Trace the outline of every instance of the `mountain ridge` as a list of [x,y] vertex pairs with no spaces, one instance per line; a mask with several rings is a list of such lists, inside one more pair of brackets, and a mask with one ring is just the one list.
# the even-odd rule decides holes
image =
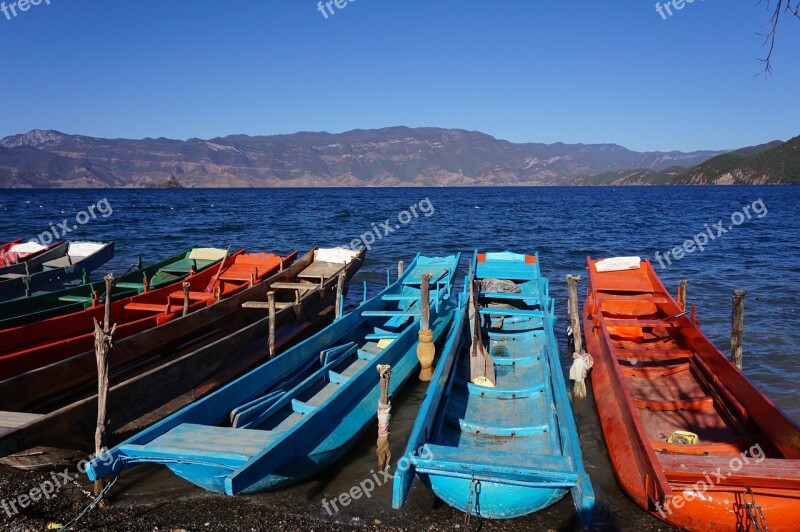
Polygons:
[[676,165],[691,167],[732,151],[658,152],[635,152],[617,144],[514,143],[477,131],[425,127],[394,126],[380,129],[358,129],[340,133],[306,131],[288,134],[255,136],[236,134],[206,139],[192,138],[184,140],[162,138],[112,139],[67,134],[54,130],[34,130],[0,139],[0,188],[112,187],[147,187],[173,179],[185,187],[382,186],[481,186],[591,184],[584,176],[597,176],[643,169],[656,175]]

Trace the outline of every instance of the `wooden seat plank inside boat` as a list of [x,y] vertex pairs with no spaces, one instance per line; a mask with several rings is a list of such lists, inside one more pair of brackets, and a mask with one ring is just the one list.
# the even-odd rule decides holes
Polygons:
[[[178,426],[155,439],[145,446],[148,453],[155,454],[168,454],[180,456],[188,460],[195,460],[200,461],[225,455],[233,459],[237,459],[243,463],[258,452],[275,437],[265,431],[201,425],[187,423]],[[126,451],[132,450],[126,447]]]
[[342,270],[343,265],[338,263],[334,263],[318,261],[315,261],[300,273],[298,277],[306,279],[317,280],[324,278],[326,279],[336,275]]
[[454,447],[442,445],[425,444],[426,455],[433,457],[431,461],[427,462],[418,459],[414,461],[423,467],[438,468],[455,468],[465,472],[479,475],[496,474],[500,469],[509,478],[516,477],[520,480],[530,482],[534,478],[545,482],[559,479],[565,482],[575,482],[577,474],[572,472],[573,468],[568,458],[560,455],[548,456],[537,456],[535,460],[526,460],[516,452],[505,450],[489,450],[470,448]]
[[614,271],[598,273],[594,262],[590,267],[595,277],[597,285],[592,285],[595,291],[606,296],[611,295],[623,295],[630,296],[630,293],[634,293],[654,295],[653,286],[646,271],[640,269],[634,270]]
[[11,429],[25,425],[38,419],[44,416],[40,414],[4,411],[0,411],[0,430],[5,429]]

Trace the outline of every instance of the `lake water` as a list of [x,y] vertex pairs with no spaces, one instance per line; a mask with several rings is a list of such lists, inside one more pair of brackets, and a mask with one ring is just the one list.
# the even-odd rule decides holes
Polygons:
[[[251,251],[303,251],[313,246],[349,245],[355,238],[368,242],[378,231],[362,269],[354,280],[347,303],[354,306],[362,297],[361,281],[367,281],[370,296],[381,289],[389,268],[394,278],[398,259],[408,263],[417,251],[431,256],[463,252],[463,275],[472,249],[539,252],[543,274],[550,278],[562,332],[566,309],[565,274],[584,274],[586,257],[637,255],[650,258],[666,285],[674,289],[681,278],[688,280],[688,302],[697,304],[699,320],[706,335],[724,352],[729,352],[732,290],[746,289],[744,373],[794,419],[800,421],[800,364],[796,361],[800,330],[800,187],[613,187],[591,188],[554,187],[544,188],[161,190],[2,190],[0,197],[0,239],[32,238],[54,228],[78,226],[67,235],[68,239],[116,240],[117,257],[105,269],[121,274],[140,253],[150,263],[190,246],[244,247]],[[600,519],[601,526],[635,529],[654,523],[615,488],[591,399],[575,406],[589,471],[609,513]],[[253,498],[265,504],[281,503],[297,510],[324,514],[319,503],[323,497],[332,498],[366,476],[374,460],[373,433],[358,443],[339,471],[289,490]],[[376,517],[387,523],[414,518],[414,512],[432,513],[445,521],[459,518],[416,484],[406,511],[391,512],[388,488],[371,501],[349,507],[336,519],[369,522]],[[392,437],[393,454],[399,458],[425,388],[414,382],[395,404]],[[519,522],[520,526],[545,526],[556,528],[569,520],[571,503],[568,497],[548,513]],[[141,474],[122,482],[122,497],[132,501],[151,492],[152,481],[134,482]],[[163,472],[156,475],[160,486],[182,493],[195,490]],[[680,253],[672,249],[692,240]],[[94,204],[94,220],[87,210]]]

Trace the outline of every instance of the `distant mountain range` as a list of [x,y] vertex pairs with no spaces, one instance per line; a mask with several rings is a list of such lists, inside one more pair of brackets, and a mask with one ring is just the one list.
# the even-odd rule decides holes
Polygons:
[[108,139],[66,134],[51,130],[37,130],[0,139],[0,188],[59,187],[161,187],[414,186],[428,186],[695,183],[777,183],[798,182],[798,139],[730,152],[713,151],[681,152],[636,152],[614,144],[557,144],[512,143],[478,132],[453,129],[395,127],[376,130],[356,130],[343,133],[308,132],[269,136],[236,135],[208,140],[132,139]]

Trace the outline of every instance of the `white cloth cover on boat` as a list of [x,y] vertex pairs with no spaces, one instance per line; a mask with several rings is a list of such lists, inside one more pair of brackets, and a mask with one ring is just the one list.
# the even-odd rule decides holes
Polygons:
[[347,264],[349,263],[358,256],[359,252],[351,249],[340,247],[334,248],[322,248],[315,251],[315,261],[339,264]]
[[596,269],[599,272],[619,271],[640,269],[641,258],[637,256],[634,257],[616,257],[600,260],[595,263]]
[[513,281],[504,279],[486,278],[481,281],[482,291],[489,292],[516,293],[522,293],[520,287]]
[[105,246],[107,244],[94,242],[70,242],[68,252],[71,257],[87,257],[95,253]]
[[30,254],[39,252],[47,249],[47,247],[36,242],[25,242],[27,243],[17,244],[12,246],[9,250],[9,252],[19,254]]

